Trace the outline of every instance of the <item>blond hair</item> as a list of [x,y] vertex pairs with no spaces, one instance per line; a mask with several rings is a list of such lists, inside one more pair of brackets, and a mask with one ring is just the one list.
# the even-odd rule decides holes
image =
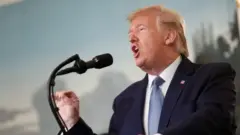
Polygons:
[[160,23],[162,24],[166,24],[171,27],[174,27],[178,34],[177,44],[176,48],[178,53],[184,54],[187,58],[189,54],[188,52],[187,43],[185,35],[185,22],[183,18],[176,12],[170,9],[168,9],[162,6],[163,5],[158,5],[156,6],[151,6],[139,9],[130,14],[127,19],[131,23],[136,17],[148,14],[149,12],[154,13],[156,13],[157,19],[156,17],[157,24],[157,28],[159,31],[160,27]]

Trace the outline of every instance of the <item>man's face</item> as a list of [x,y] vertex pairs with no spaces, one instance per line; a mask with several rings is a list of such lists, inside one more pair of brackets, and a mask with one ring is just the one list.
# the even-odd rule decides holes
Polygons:
[[157,30],[157,25],[156,16],[152,15],[148,16],[139,16],[133,19],[130,26],[129,33],[129,40],[130,38],[131,47],[134,57],[137,66],[141,68],[153,68],[154,64],[155,63],[160,61],[159,57],[160,57],[163,50],[164,39],[162,30]]

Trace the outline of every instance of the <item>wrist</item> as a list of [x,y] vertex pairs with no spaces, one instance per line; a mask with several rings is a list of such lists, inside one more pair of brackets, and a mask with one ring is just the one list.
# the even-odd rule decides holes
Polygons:
[[66,126],[67,126],[68,130],[72,128],[79,120],[81,118],[78,117],[76,118],[70,119],[65,122]]

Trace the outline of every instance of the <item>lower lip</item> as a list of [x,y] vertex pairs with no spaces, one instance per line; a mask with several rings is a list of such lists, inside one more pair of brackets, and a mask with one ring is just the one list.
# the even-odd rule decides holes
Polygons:
[[138,52],[134,54],[134,58],[138,58],[139,56],[139,52]]

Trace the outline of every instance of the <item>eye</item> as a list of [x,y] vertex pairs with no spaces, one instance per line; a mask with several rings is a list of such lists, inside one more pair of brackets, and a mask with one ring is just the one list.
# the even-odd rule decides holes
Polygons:
[[147,29],[144,27],[140,27],[139,30],[141,31]]

